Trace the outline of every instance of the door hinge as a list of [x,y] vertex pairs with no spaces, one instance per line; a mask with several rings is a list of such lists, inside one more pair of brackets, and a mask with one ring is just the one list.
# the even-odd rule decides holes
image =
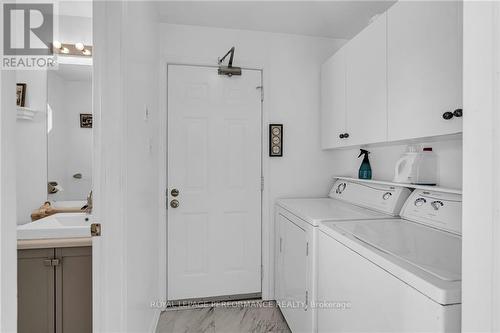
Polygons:
[[264,278],[263,265],[261,265],[261,282],[262,282]]
[[309,252],[309,244],[307,241],[306,246],[306,256],[308,256]]
[[52,267],[59,266],[60,264],[60,259],[56,258],[52,258],[54,259],[48,259],[44,260],[44,266],[48,266]]
[[264,98],[264,91],[263,86],[257,86],[256,89],[260,89],[261,93],[261,102],[263,102]]
[[261,193],[264,189],[264,177],[261,177]]
[[92,223],[90,227],[91,235],[93,237],[101,236],[101,224],[99,223]]
[[309,302],[308,297],[308,292],[306,289],[305,296],[305,306],[304,310],[307,311],[308,307],[308,300]]
[[279,243],[279,251],[281,254],[282,250],[282,239],[280,236]]

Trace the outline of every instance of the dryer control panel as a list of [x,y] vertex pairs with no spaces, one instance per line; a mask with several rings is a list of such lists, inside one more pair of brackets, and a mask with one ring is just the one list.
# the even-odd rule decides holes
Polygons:
[[329,197],[335,199],[359,206],[374,210],[394,216],[398,216],[406,200],[409,196],[411,192],[408,188],[397,186],[360,183],[338,179],[335,182],[330,192]]
[[458,194],[446,193],[435,191],[415,190],[407,200],[401,212],[401,217],[405,219],[457,234],[461,234],[462,225],[461,221],[462,211],[462,196]]

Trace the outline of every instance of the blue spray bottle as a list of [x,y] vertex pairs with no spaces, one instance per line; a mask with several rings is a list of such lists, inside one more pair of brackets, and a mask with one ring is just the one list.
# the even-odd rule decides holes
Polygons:
[[371,179],[372,177],[372,172],[370,164],[368,157],[369,151],[362,149],[360,149],[360,153],[358,157],[364,156],[360,167],[358,175],[359,179]]

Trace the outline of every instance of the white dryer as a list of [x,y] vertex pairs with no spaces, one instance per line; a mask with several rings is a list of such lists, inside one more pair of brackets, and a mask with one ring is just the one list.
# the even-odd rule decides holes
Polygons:
[[[323,222],[320,226],[318,254],[318,302],[332,303],[330,307],[324,307],[318,311],[318,332],[460,332],[461,300],[461,195],[434,191],[415,190],[405,204],[401,213],[401,219],[339,222]],[[335,307],[335,302],[342,302],[343,307]]]
[[403,187],[357,183],[343,180],[336,180],[327,198],[282,199],[277,201],[275,213],[275,233],[276,237],[275,258],[275,298],[293,333],[306,332],[316,332],[316,280],[317,247],[318,227],[322,221],[332,221],[373,220],[393,218],[397,217],[403,204],[410,194],[410,190]]

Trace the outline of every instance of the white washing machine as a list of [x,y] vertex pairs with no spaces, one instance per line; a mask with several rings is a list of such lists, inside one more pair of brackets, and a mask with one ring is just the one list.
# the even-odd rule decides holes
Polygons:
[[401,212],[401,219],[339,222],[321,222],[318,243],[318,282],[317,301],[332,305],[318,310],[318,332],[460,332],[461,304],[461,195],[431,191],[415,190],[405,204]]
[[337,180],[333,186],[328,198],[281,199],[277,201],[275,213],[276,246],[275,251],[275,297],[293,333],[306,332],[316,332],[316,279],[317,245],[318,227],[322,221],[378,220],[397,217],[403,204],[410,194],[410,190],[403,187],[380,185],[365,184],[341,180]]

